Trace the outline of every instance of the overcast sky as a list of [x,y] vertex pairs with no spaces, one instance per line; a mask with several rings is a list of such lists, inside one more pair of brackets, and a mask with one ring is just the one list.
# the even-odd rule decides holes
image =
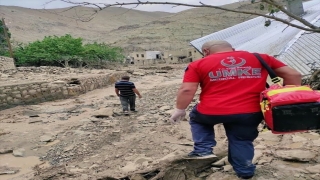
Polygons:
[[[53,0],[0,0],[0,5],[15,6],[25,7],[30,8],[40,9],[44,8],[48,9],[53,8],[61,8],[70,6],[72,5],[59,1],[61,0],[55,0],[47,5],[46,3],[51,1]],[[140,10],[149,11],[159,11],[174,12],[178,12],[189,8],[185,7],[173,7],[169,5],[143,5],[145,6],[140,6],[136,9]],[[135,2],[138,0],[71,0],[74,2],[86,2],[99,3],[130,2]],[[237,2],[240,0],[201,0],[202,3],[213,5],[220,5],[227,4],[235,2]],[[178,2],[182,3],[199,4],[199,0],[153,0],[154,1],[161,2]],[[147,0],[140,0],[142,1],[146,1]],[[153,1],[150,0],[147,1]]]

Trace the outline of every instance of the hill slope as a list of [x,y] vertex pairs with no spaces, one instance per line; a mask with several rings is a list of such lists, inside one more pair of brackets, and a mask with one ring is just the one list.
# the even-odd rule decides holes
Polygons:
[[[112,44],[123,47],[128,51],[143,49],[152,50],[177,49],[186,48],[191,40],[216,31],[226,28],[254,17],[250,16],[206,8],[198,8],[190,9],[176,14],[161,12],[147,12],[114,7],[105,9],[94,15],[94,18],[88,22],[80,21],[88,18],[94,13],[95,9],[86,7],[78,7],[71,9],[67,9],[41,10],[9,6],[0,6],[0,10],[6,19],[6,22],[12,34],[13,41],[26,43],[40,39],[48,35],[62,35],[69,33],[76,37],[82,37],[88,42],[98,41]],[[257,11],[256,5],[247,4],[242,2],[226,5],[226,7],[244,9],[252,11]]]

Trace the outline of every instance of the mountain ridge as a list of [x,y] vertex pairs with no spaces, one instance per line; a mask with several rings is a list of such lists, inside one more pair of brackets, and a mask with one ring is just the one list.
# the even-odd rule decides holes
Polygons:
[[[51,35],[60,35],[70,34],[76,37],[82,37],[85,42],[103,42],[122,47],[127,51],[146,50],[174,50],[183,49],[189,47],[189,41],[200,37],[256,17],[208,8],[193,8],[176,13],[160,12],[152,12],[116,7],[108,8],[95,14],[96,9],[88,7],[65,8],[53,9],[35,9],[12,6],[0,6],[0,10],[2,15],[6,20],[7,25],[12,33],[12,39],[14,43],[26,43],[43,39],[43,37]],[[235,3],[223,6],[228,8],[251,11],[258,11],[258,5],[245,2]],[[83,22],[83,20],[91,16],[93,13],[94,15],[91,21]]]

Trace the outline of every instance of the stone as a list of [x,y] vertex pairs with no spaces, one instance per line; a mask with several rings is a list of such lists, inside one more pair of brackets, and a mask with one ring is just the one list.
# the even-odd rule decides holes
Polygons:
[[316,175],[311,175],[310,177],[316,180],[319,180],[320,178],[320,174],[314,174]]
[[8,78],[9,76],[9,75],[1,73],[0,72],[0,77],[3,78]]
[[165,111],[165,114],[171,115],[174,111],[174,109],[169,110]]
[[13,171],[9,170],[4,171],[0,170],[0,175],[10,174],[14,174],[18,172],[17,171]]
[[272,132],[270,131],[265,131],[267,132],[263,132],[260,134],[258,135],[265,141],[279,142],[280,141],[280,137],[281,135],[272,134]]
[[162,161],[171,161],[177,159],[179,154],[182,154],[178,152],[173,152],[169,154],[168,154],[160,159],[159,161],[161,162]]
[[262,158],[263,152],[260,150],[255,150],[254,155],[252,162],[254,164],[256,164],[258,161],[261,156]]
[[130,179],[131,180],[147,180],[140,174],[135,174],[131,176]]
[[316,164],[318,165],[312,166],[305,168],[308,172],[315,174],[320,173],[320,164]]
[[64,148],[64,152],[67,152],[72,150],[75,146],[73,145],[69,145],[71,146],[66,146],[68,147]]
[[0,175],[4,175],[15,174],[20,171],[19,170],[18,168],[14,168],[5,166],[0,166]]
[[98,110],[94,112],[93,111],[93,116],[97,118],[111,117],[114,113],[113,110],[113,108],[102,108]]
[[316,154],[313,152],[306,150],[277,150],[275,154],[276,156],[276,157],[287,160],[296,160],[298,161],[307,162],[311,160],[316,157]]
[[13,149],[9,148],[4,148],[0,149],[0,154],[5,154],[14,152],[13,151]]
[[211,164],[213,165],[211,166],[218,167],[224,166],[228,164],[228,157],[225,157],[220,160]]
[[271,162],[273,159],[273,157],[264,157],[260,159],[257,164],[259,165],[268,164],[266,163],[271,163]]
[[137,168],[138,168],[136,164],[132,162],[129,162],[126,164],[127,165],[120,169],[124,172],[127,173],[137,170]]
[[223,170],[224,172],[228,172],[232,170],[232,166],[230,165],[225,165],[224,167],[223,165]]
[[71,173],[76,173],[83,172],[86,170],[78,168],[74,168],[69,170]]
[[39,114],[39,112],[32,110],[25,110],[23,113],[23,115],[31,117],[39,117],[38,112]]
[[66,81],[58,80],[53,82],[51,83],[53,84],[66,84]]
[[302,175],[300,174],[294,174],[295,175],[293,176],[298,178]]
[[312,141],[314,146],[320,146],[320,139],[316,140],[314,140]]
[[266,147],[267,146],[263,145],[260,144],[254,147],[256,149],[265,149]]
[[25,154],[25,149],[24,148],[21,148],[13,150],[13,155],[16,157],[23,157]]
[[49,142],[53,141],[54,137],[53,139],[52,135],[44,135],[40,137],[40,141],[43,142]]
[[32,89],[28,91],[30,95],[33,95],[37,93],[37,91]]
[[145,74],[146,73],[139,72],[134,72],[132,73],[133,75],[144,76]]
[[32,119],[28,121],[29,124],[41,122],[44,122],[40,119]]
[[213,167],[211,169],[213,173],[219,171],[220,169],[221,168]]
[[303,137],[297,135],[293,135],[292,137],[292,141],[295,142],[303,142],[307,141],[307,139]]
[[100,167],[98,164],[93,164],[93,165],[88,168],[91,169],[92,169]]
[[284,146],[283,145],[284,148],[293,149],[299,149],[304,147],[305,146],[305,142],[294,142],[296,143],[291,143]]
[[169,110],[173,108],[170,106],[163,106],[159,108],[161,109],[159,110],[164,111]]

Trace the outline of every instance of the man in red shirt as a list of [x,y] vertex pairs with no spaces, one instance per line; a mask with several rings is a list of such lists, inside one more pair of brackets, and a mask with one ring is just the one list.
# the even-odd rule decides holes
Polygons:
[[[185,110],[193,99],[199,84],[201,88],[200,101],[193,109],[190,113],[190,122],[192,135],[194,143],[194,150],[188,156],[194,158],[199,158],[216,157],[213,153],[213,148],[216,144],[213,126],[216,124],[223,123],[228,140],[228,160],[239,177],[243,179],[249,179],[254,176],[255,166],[252,162],[254,151],[253,141],[257,138],[258,134],[257,128],[263,118],[259,104],[260,100],[260,93],[265,90],[268,73],[254,55],[246,51],[235,51],[229,43],[225,41],[211,41],[206,43],[201,47],[205,57],[189,64],[185,71],[183,82],[178,92],[176,104],[176,110],[170,119],[172,122],[176,122],[183,118],[186,114]],[[260,54],[265,61],[275,72],[280,77],[284,79],[284,84],[289,85],[301,85],[301,74],[273,57],[266,54]]]

